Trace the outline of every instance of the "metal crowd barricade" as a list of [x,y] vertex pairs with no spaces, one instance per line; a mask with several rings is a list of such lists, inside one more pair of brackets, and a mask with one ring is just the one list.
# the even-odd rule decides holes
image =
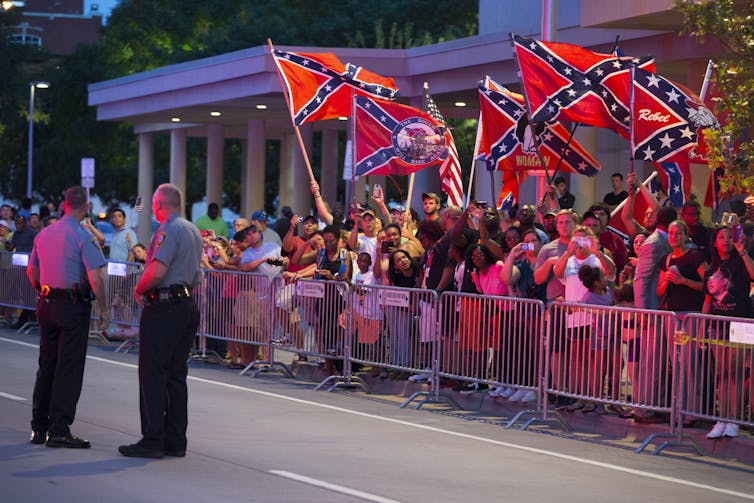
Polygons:
[[[439,377],[494,386],[510,387],[536,392],[539,402],[539,366],[541,347],[544,304],[538,300],[448,292],[440,296],[438,319],[439,323]],[[538,410],[520,412],[513,421],[526,412],[536,412]]]
[[350,360],[357,363],[369,365],[384,376],[390,371],[398,376],[410,373],[430,374],[430,390],[413,393],[400,407],[405,407],[418,397],[425,397],[418,403],[417,408],[424,403],[439,400],[437,372],[438,353],[437,300],[436,292],[429,290],[372,285],[354,285],[349,293],[346,317],[350,323]]
[[365,383],[357,377],[353,376],[351,370],[349,333],[351,329],[348,308],[349,285],[341,281],[331,281],[308,279],[304,279],[287,284],[281,281],[276,283],[273,312],[277,323],[273,346],[275,350],[297,353],[300,359],[309,361],[314,360],[328,368],[333,373],[314,388],[318,390],[331,383],[330,391],[342,387],[366,387]]
[[[105,283],[107,294],[107,302],[111,316],[111,324],[106,334],[116,340],[122,340],[121,344],[115,351],[130,351],[138,348],[138,328],[142,307],[135,301],[134,291],[143,272],[143,264],[135,262],[126,262],[108,261],[105,270]],[[108,342],[108,338],[93,326],[90,330],[90,337],[96,337],[102,342]],[[100,312],[95,302],[92,311],[92,320],[99,320]]]
[[[562,302],[551,305],[547,312],[547,325],[544,357],[544,392],[552,396],[576,399],[575,403],[558,408],[573,411],[611,405],[656,413],[670,414],[671,434],[675,433],[675,395],[678,385],[672,379],[677,375],[673,341],[678,317],[672,312],[589,305]],[[548,422],[551,416],[567,425],[558,413],[549,409],[544,400],[543,419]]]
[[[726,422],[754,427],[754,388],[751,381],[754,364],[754,347],[751,343],[754,330],[754,320],[750,319],[717,316],[697,313],[682,314],[682,330],[676,334],[676,346],[679,356],[679,364],[678,431],[682,432],[683,419],[700,419]],[[678,441],[682,440],[679,432]]]
[[271,310],[273,295],[270,278],[263,274],[216,270],[204,270],[198,301],[201,309],[200,344],[199,353],[194,356],[195,359],[214,358],[224,363],[224,356],[206,349],[206,338],[226,340],[232,361],[238,356],[248,364],[240,373],[242,375],[254,368],[263,365],[271,366],[270,336],[273,330],[274,322]]
[[[37,305],[37,294],[30,282],[26,274],[26,268],[28,264],[29,253],[7,252],[3,251],[0,255],[0,277],[2,277],[0,284],[0,305],[12,308],[31,310],[35,310]],[[23,332],[27,333],[33,328],[37,326],[36,321],[29,321],[17,330]]]

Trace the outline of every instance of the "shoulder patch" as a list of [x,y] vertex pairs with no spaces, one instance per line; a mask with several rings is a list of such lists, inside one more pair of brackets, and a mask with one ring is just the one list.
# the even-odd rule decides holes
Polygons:
[[163,231],[159,233],[156,244],[157,244],[158,247],[163,245],[167,238],[167,236],[166,232]]

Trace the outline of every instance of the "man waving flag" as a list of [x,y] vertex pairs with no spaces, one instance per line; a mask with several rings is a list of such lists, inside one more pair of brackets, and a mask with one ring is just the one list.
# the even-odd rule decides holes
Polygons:
[[286,95],[289,100],[289,108],[294,124],[298,126],[306,122],[336,118],[342,116],[352,116],[352,91],[369,96],[387,99],[391,99],[397,96],[398,90],[392,78],[386,78],[349,63],[343,64],[333,53],[302,53],[273,50],[272,55],[279,71]]

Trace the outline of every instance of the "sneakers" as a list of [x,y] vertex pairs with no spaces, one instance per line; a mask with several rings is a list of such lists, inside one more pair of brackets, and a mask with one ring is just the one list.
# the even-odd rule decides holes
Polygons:
[[471,382],[473,383],[468,384],[462,389],[460,390],[460,394],[465,395],[469,395],[474,393],[480,391],[488,389],[488,385],[486,384],[475,382]]
[[732,438],[737,436],[739,428],[737,424],[733,423],[727,423],[724,429],[724,431],[723,436],[727,438]]
[[496,398],[500,396],[507,388],[506,388],[502,386],[498,386],[488,392],[488,396],[492,398]]
[[[411,382],[418,383],[423,383],[428,382],[431,378],[432,377],[431,373],[424,372],[425,373],[416,374],[412,375],[407,379]],[[427,370],[426,368],[425,371]]]
[[507,399],[511,402],[516,402],[521,401],[524,397],[526,395],[527,391],[523,389],[518,389]]
[[507,399],[511,397],[512,395],[516,393],[516,389],[512,387],[509,387],[504,390],[499,396]]
[[711,439],[717,439],[722,438],[724,434],[726,429],[727,423],[721,422],[717,422],[709,432],[706,436],[706,438]]
[[528,390],[522,398],[521,397],[520,403],[527,403],[536,402],[537,400],[537,394],[536,392],[532,390]]
[[733,423],[717,422],[706,436],[708,439],[731,438],[738,436],[738,430],[739,428],[737,424]]

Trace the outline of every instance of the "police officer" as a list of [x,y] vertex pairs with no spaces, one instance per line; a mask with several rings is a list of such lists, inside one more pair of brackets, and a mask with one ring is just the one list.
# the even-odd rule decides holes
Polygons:
[[161,184],[152,197],[153,213],[160,224],[150,243],[143,275],[135,289],[135,297],[144,307],[140,323],[139,378],[141,424],[142,438],[135,444],[119,446],[121,455],[131,457],[161,458],[166,455],[185,457],[187,421],[187,361],[199,323],[199,310],[192,296],[192,289],[199,284],[202,249],[202,239],[196,226],[180,216],[182,205],[182,194],[174,184]]
[[109,324],[110,316],[106,299],[104,269],[105,259],[94,237],[81,226],[81,222],[87,215],[87,193],[82,187],[72,187],[66,190],[64,204],[66,214],[59,222],[42,230],[35,238],[27,269],[27,275],[39,293],[37,313],[40,327],[40,346],[39,365],[33,395],[31,443],[37,444],[46,443],[47,447],[90,448],[90,442],[72,435],[69,426],[73,423],[82,384],[88,338],[92,298],[96,299],[100,311],[99,330],[105,330]]

